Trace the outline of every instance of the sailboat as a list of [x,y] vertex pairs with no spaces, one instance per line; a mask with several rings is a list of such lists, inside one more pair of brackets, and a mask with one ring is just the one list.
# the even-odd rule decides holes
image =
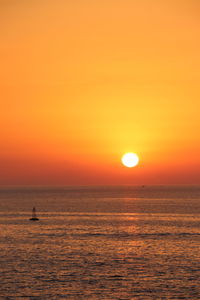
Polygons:
[[33,207],[32,212],[32,217],[28,220],[34,221],[38,221],[39,219],[39,217],[38,219],[36,215],[36,211],[35,207]]

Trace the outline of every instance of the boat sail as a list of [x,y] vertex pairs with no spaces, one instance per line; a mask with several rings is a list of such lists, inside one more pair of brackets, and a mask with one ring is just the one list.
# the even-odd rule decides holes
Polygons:
[[39,219],[39,217],[38,219],[36,213],[36,209],[37,208],[33,207],[32,212],[32,217],[29,219],[32,221],[38,221]]

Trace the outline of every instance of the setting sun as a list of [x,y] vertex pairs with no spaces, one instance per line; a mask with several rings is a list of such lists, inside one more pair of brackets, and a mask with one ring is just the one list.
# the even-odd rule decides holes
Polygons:
[[1,277],[0,299],[28,298],[77,299],[200,299],[199,273],[196,264],[200,259],[199,243],[200,233],[200,126],[199,118],[200,106],[200,0],[67,0],[0,0],[0,225],[0,264],[5,275]]
[[123,165],[130,168],[135,167],[139,162],[139,158],[137,154],[133,153],[127,153],[123,155],[121,160],[122,160]]

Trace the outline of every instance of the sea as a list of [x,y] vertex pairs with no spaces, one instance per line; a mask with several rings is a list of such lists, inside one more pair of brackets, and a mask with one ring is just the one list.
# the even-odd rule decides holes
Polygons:
[[[169,186],[163,185],[151,186],[147,185],[133,186],[78,186],[56,187],[0,187],[0,299],[95,299],[117,300],[136,299],[146,300],[151,299],[200,299],[200,186],[196,185],[192,186]],[[30,221],[33,206],[36,210],[39,221]]]

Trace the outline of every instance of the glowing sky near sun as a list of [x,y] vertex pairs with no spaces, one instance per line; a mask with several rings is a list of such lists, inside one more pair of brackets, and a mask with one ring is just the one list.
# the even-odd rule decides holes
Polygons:
[[[59,0],[21,1],[1,0],[0,5],[0,66],[0,184],[88,184],[161,183],[198,183],[200,178],[200,141],[199,136],[200,84],[199,80],[200,58],[200,22],[199,15],[200,3],[195,0],[178,1],[150,0],[137,1],[131,0],[101,0],[93,1],[85,0],[69,1]],[[120,157],[127,152],[136,152],[140,158],[140,164],[134,169],[123,168]]]

